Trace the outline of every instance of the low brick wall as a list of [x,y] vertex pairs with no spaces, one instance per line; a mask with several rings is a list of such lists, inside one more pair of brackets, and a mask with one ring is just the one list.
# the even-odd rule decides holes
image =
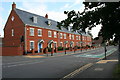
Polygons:
[[23,48],[21,47],[2,47],[2,56],[18,56],[23,55]]

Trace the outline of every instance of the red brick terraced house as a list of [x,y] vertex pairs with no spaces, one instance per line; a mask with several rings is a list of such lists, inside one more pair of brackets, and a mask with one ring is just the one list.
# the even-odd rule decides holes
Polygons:
[[89,45],[91,46],[91,42],[92,42],[91,36],[86,33],[83,33],[83,32],[79,34],[78,31],[74,32],[73,33],[71,28],[70,30],[70,26],[68,30],[63,27],[62,27],[61,31],[57,26],[57,21],[56,21],[49,19],[48,20],[48,16],[46,13],[45,17],[41,16],[25,11],[21,10],[16,8],[16,4],[14,2],[12,5],[12,9],[7,21],[4,29],[4,33],[3,46],[3,55],[15,55],[32,54],[41,54],[49,52],[52,50],[54,53],[59,51],[60,49],[62,52],[63,47],[67,49],[69,51],[70,48],[73,49],[73,47],[77,46],[79,47]]

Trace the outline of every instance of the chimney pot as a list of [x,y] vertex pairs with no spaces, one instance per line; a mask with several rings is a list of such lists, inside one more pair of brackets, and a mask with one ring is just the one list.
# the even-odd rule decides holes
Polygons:
[[16,9],[16,5],[14,1],[12,5],[12,11],[15,7]]
[[48,19],[48,14],[46,14],[45,17],[46,18]]

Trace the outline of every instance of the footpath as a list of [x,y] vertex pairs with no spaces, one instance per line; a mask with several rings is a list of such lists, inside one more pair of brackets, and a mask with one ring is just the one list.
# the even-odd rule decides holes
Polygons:
[[108,55],[106,59],[103,59],[97,62],[93,65],[85,70],[79,73],[75,76],[73,77],[76,78],[113,78],[113,74],[116,64],[118,64],[118,51],[115,51],[114,53],[109,56]]
[[47,54],[37,55],[28,55],[23,57],[34,58],[39,58],[48,57],[52,57],[63,56],[68,55],[81,53],[82,55],[82,53],[90,51],[95,50],[102,48],[102,47],[98,48],[83,50],[81,51],[82,50],[78,50],[74,52],[75,51],[71,51],[64,53],[66,52],[56,53],[50,54],[52,53]]

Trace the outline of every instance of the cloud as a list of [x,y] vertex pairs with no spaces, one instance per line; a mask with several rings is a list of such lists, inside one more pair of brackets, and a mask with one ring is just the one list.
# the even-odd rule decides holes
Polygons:
[[93,34],[93,38],[97,37],[99,32],[101,28],[101,25],[97,25],[96,27],[92,28],[91,33]]
[[35,3],[27,2],[23,2],[22,5],[21,9],[29,12],[37,14],[43,16],[46,14],[47,10],[47,7],[44,3],[40,2],[42,3],[38,2],[40,3],[34,2]]
[[62,7],[59,9],[62,10],[68,8],[69,8],[70,5],[68,3],[66,4]]
[[75,0],[73,4],[70,6],[68,7],[71,8],[77,5],[82,4],[82,2],[85,0]]
[[0,2],[74,2],[74,0],[1,0]]
[[84,9],[84,5],[82,3],[85,1],[83,0],[74,0],[73,2],[69,2],[69,5],[68,3],[64,5],[64,6],[59,9],[65,11],[69,11],[73,10],[82,12]]
[[56,21],[60,21],[59,22],[67,18],[67,16],[62,12],[49,11],[48,14],[49,19],[52,19]]
[[[3,25],[2,22],[3,22],[3,20],[2,17],[0,17],[0,37],[2,36],[3,38],[4,32],[3,32],[3,26],[2,26]],[[1,16],[1,15],[0,15]]]
[[[64,13],[63,11],[59,12],[53,11],[48,10],[48,8],[46,4],[42,2],[38,3],[36,3],[32,4],[31,2],[27,3],[29,2],[23,2],[22,5],[24,5],[20,8],[23,10],[33,13],[37,14],[41,16],[46,16],[44,15],[48,14],[48,18],[56,21],[60,21],[66,19],[64,18],[68,18],[67,17]],[[66,6],[67,8],[67,5]],[[35,6],[35,7],[34,8],[34,6]]]

